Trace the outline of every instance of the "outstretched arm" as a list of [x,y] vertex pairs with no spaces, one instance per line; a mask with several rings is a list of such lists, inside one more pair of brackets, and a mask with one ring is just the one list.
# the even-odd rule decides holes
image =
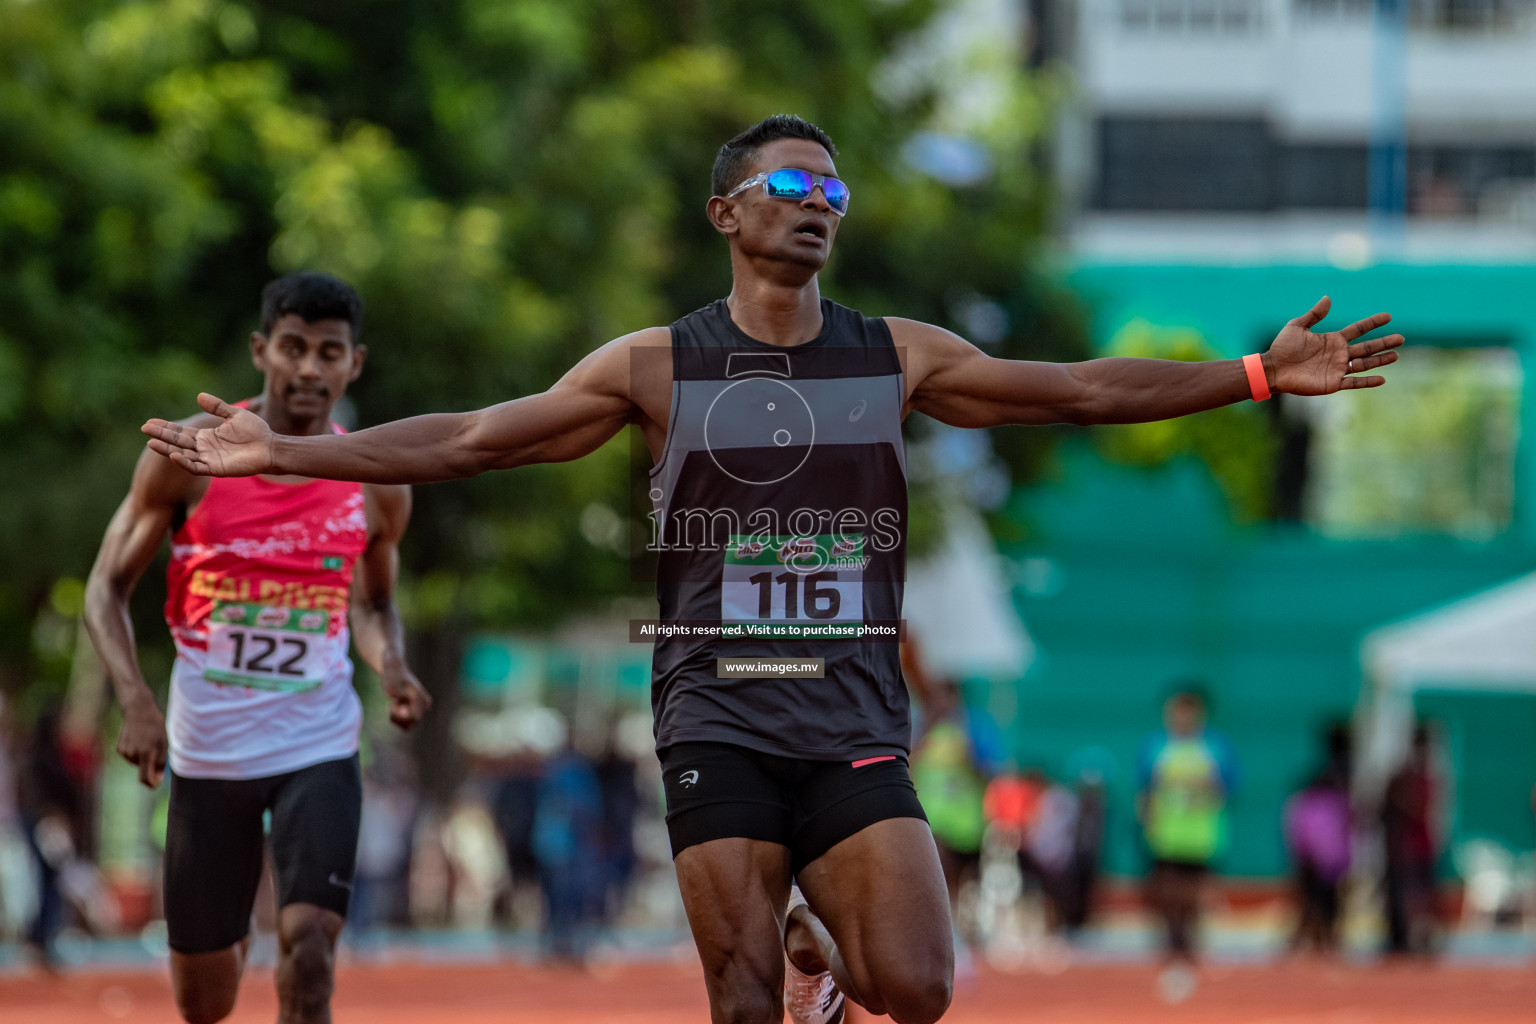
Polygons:
[[[1142,422],[1176,417],[1248,399],[1251,393],[1241,359],[1194,363],[1140,358],[1108,358],[1065,364],[996,359],[952,334],[927,324],[890,320],[897,346],[907,346],[915,372],[910,407],[952,425],[966,427],[1063,422],[1080,424]],[[1325,296],[1307,313],[1288,322],[1262,358],[1271,391],[1321,396],[1341,390],[1381,386],[1384,377],[1353,375],[1395,362],[1402,335],[1356,340],[1391,320],[1384,312],[1332,332],[1314,334],[1311,329],[1327,314],[1331,302]]]
[[261,418],[210,395],[198,395],[201,407],[225,421],[215,429],[198,430],[161,420],[150,420],[141,429],[152,438],[148,446],[196,475],[221,476],[281,474],[385,484],[429,483],[472,476],[489,470],[576,459],[597,449],[630,420],[636,408],[630,396],[629,347],[647,331],[614,340],[582,360],[548,391],[473,412],[416,416],[347,434],[298,437],[273,433]]
[[383,690],[390,701],[389,718],[396,726],[408,730],[418,723],[429,709],[432,700],[406,663],[403,629],[394,596],[399,568],[398,545],[411,515],[411,494],[407,487],[370,485],[365,490],[365,506],[368,525],[368,544],[356,566],[350,608],[352,638],[361,659],[379,674]]

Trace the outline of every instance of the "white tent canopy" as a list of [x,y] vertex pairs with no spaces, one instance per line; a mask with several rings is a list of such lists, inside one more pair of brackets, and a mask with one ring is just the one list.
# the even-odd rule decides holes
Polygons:
[[1011,681],[1022,676],[1034,658],[1034,645],[1013,604],[1008,580],[994,543],[979,514],[967,507],[946,508],[944,542],[937,552],[910,567],[905,592],[904,615],[929,671],[956,679],[971,677]]
[[1361,658],[1365,679],[1358,716],[1359,738],[1363,741],[1360,761],[1361,783],[1371,792],[1391,773],[1406,751],[1413,720],[1413,693],[1420,689],[1536,693],[1536,572],[1370,632],[1361,641]]

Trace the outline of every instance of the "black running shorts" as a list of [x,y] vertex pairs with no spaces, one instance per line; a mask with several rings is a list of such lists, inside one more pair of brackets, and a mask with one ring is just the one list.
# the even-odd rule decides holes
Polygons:
[[270,834],[278,908],[295,903],[311,904],[346,915],[357,849],[361,808],[361,785],[357,755],[275,776],[245,780],[185,778],[172,773],[165,858],[164,899],[170,949],[187,955],[229,948],[246,936],[263,863],[264,814],[271,812]]
[[688,847],[715,839],[739,837],[778,843],[790,849],[792,868],[796,873],[843,840],[879,821],[895,818],[925,818],[904,758],[889,756],[834,762],[784,758],[725,743],[688,742],[669,745],[660,755],[667,806],[666,819],[674,857]]

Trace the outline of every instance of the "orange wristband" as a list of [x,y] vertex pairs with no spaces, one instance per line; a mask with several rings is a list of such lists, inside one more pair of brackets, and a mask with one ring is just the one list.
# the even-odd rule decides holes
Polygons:
[[1247,376],[1252,398],[1255,402],[1268,400],[1271,396],[1261,355],[1257,354],[1250,354],[1243,357],[1243,362]]

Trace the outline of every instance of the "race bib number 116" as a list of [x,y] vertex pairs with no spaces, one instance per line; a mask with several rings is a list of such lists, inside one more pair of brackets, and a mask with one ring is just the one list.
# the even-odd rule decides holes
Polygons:
[[842,537],[822,536],[797,537],[735,536],[725,554],[721,589],[722,597],[721,618],[724,623],[836,623],[859,622],[863,619],[863,578],[866,561],[863,535]]
[[215,683],[281,691],[307,691],[322,685],[325,670],[329,613],[321,610],[300,610],[279,606],[218,602],[210,615],[208,657],[204,677]]

